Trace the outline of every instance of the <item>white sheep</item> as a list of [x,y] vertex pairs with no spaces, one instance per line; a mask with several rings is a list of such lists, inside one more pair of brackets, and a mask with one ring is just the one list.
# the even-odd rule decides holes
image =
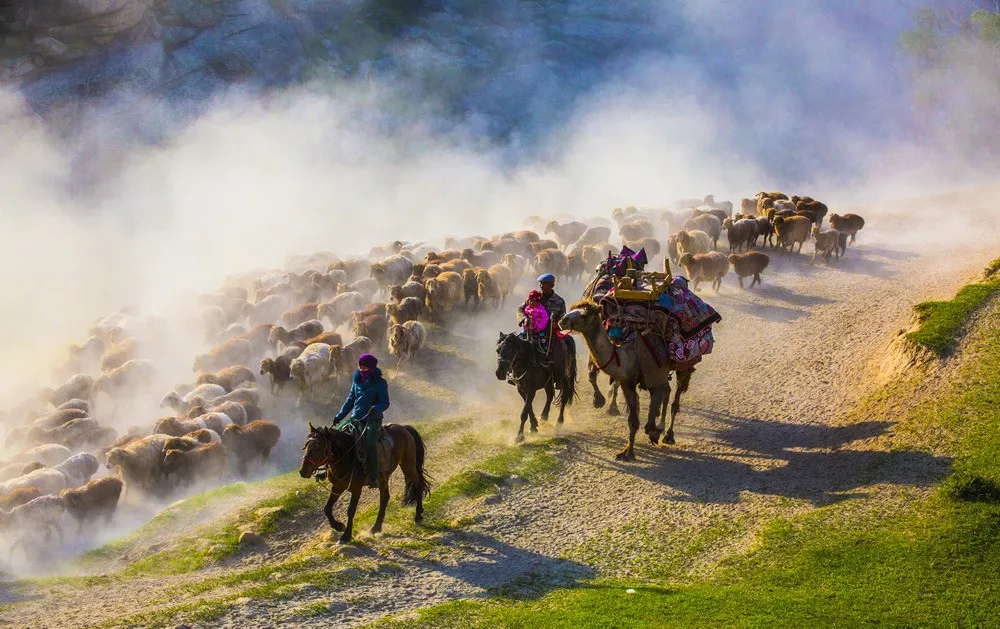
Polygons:
[[331,346],[324,343],[313,343],[305,348],[299,356],[290,363],[290,374],[297,382],[301,393],[296,403],[297,407],[301,403],[302,395],[315,385],[327,380],[331,371]]

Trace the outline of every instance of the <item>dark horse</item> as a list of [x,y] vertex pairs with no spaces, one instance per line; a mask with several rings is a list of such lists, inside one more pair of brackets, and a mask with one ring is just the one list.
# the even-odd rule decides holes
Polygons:
[[537,432],[538,423],[533,410],[533,401],[537,391],[544,390],[546,394],[546,401],[541,415],[542,421],[547,421],[556,388],[560,391],[558,424],[563,424],[566,405],[572,404],[575,394],[577,367],[575,345],[569,337],[562,339],[564,351],[548,364],[542,364],[537,355],[537,351],[531,341],[524,339],[513,333],[505,334],[501,333],[497,345],[497,364],[496,377],[500,380],[510,379],[515,385],[524,402],[520,419],[520,426],[516,441],[520,442],[524,440],[523,430],[526,422],[530,417],[530,432]]
[[[351,433],[326,427],[315,428],[310,424],[310,432],[303,448],[305,451],[299,471],[302,478],[311,478],[317,471],[324,470],[331,485],[331,493],[324,507],[324,512],[333,530],[342,532],[339,543],[349,543],[352,538],[353,522],[362,490],[366,484],[366,475],[357,455],[357,448],[363,450],[363,441]],[[380,470],[379,479],[380,504],[377,518],[371,530],[373,534],[380,533],[389,497],[389,478],[397,467],[401,467],[405,478],[405,491],[402,502],[403,506],[416,505],[415,522],[421,522],[423,513],[423,498],[430,493],[431,484],[424,470],[425,448],[422,438],[411,425],[385,424],[384,429],[390,439],[379,443]],[[348,490],[351,494],[346,526],[333,517],[333,507],[343,492]]]

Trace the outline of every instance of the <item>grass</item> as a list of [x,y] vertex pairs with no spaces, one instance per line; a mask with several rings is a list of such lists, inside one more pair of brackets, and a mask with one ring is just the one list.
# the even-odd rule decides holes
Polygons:
[[966,324],[977,310],[1000,289],[1000,278],[994,277],[996,269],[1000,269],[1000,258],[993,261],[984,273],[986,279],[980,283],[969,284],[961,289],[952,300],[922,302],[915,307],[920,328],[907,334],[908,340],[933,352],[939,356],[943,356],[952,351]]
[[[858,517],[847,502],[817,509],[805,515],[775,520],[765,525],[752,552],[724,560],[714,575],[687,585],[672,588],[660,580],[670,574],[647,576],[634,582],[597,580],[580,582],[566,589],[538,588],[521,596],[449,603],[376,624],[391,627],[563,627],[576,629],[614,627],[720,627],[884,626],[888,627],[997,626],[1000,605],[1000,417],[1000,334],[984,325],[971,332],[967,355],[975,358],[961,362],[952,388],[942,396],[927,402],[902,421],[928,423],[938,430],[954,434],[955,452],[952,475],[927,498],[886,514]],[[726,535],[726,526],[722,524],[695,543],[704,547],[718,542],[717,534]],[[994,298],[983,324],[1000,317],[1000,306]],[[967,323],[961,318],[944,336],[957,334]],[[964,308],[966,318],[993,293],[973,306]],[[658,555],[661,549],[651,546],[648,553]],[[958,296],[971,295],[965,288]]]

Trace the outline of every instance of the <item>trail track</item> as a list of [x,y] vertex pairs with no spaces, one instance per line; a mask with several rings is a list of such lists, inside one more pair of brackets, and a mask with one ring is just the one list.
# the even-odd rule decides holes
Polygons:
[[[592,408],[585,378],[556,450],[563,466],[551,483],[503,487],[499,496],[477,504],[470,526],[443,534],[444,549],[427,558],[405,550],[389,550],[388,558],[403,567],[331,592],[304,586],[282,601],[243,601],[212,624],[247,627],[280,625],[349,626],[456,598],[481,596],[489,589],[536,580],[558,583],[588,576],[638,576],[649,572],[651,556],[664,564],[668,579],[679,581],[708,572],[718,559],[751,547],[758,526],[770,519],[849,499],[860,510],[883,510],[925,492],[948,471],[947,453],[914,448],[893,435],[894,416],[855,414],[860,400],[891,379],[892,338],[909,324],[912,305],[922,300],[948,298],[997,255],[994,225],[977,226],[974,238],[950,238],[930,247],[933,237],[902,239],[911,206],[901,203],[870,219],[858,242],[838,264],[810,266],[811,244],[799,255],[773,257],[762,288],[742,292],[730,274],[718,296],[702,292],[724,317],[715,328],[716,350],[698,368],[676,424],[677,445],[654,447],[638,434],[635,462],[621,464],[613,459],[626,437],[625,419]],[[10,626],[64,627],[100,624],[144,611],[149,600],[162,600],[173,587],[223,572],[215,569],[180,576],[132,580],[78,588],[35,585],[0,602],[24,601],[0,613],[0,623]],[[400,401],[439,385],[453,392],[474,384],[474,396],[439,396],[419,409],[421,415],[475,413],[486,432],[495,432],[497,421],[517,416],[514,391],[492,376],[494,331],[462,329],[454,335],[464,355],[485,357],[473,365],[442,353],[424,383],[409,386]],[[318,513],[316,521],[286,534],[262,561],[274,561],[326,539],[326,528]],[[725,530],[704,550],[691,556],[684,549],[706,531]],[[295,611],[313,603],[329,604],[325,616],[295,617]],[[386,560],[375,543],[352,550],[352,555]],[[555,433],[554,418],[527,442]],[[978,210],[967,198],[955,207],[970,213]],[[449,474],[447,461],[433,464],[436,475]],[[506,424],[502,436],[510,444],[517,428]],[[218,589],[197,597],[219,597],[228,590]],[[198,600],[187,596],[169,602],[177,604]],[[511,327],[503,316],[494,327]],[[578,293],[564,291],[568,302]],[[460,369],[446,367],[460,360]]]

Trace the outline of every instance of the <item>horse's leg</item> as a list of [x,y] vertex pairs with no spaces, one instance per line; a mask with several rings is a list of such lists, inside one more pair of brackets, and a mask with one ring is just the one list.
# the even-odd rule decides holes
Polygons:
[[528,419],[530,410],[530,404],[528,400],[528,395],[526,391],[521,389],[520,384],[518,387],[518,391],[524,402],[521,413],[520,420],[520,425],[518,433],[517,432],[516,442],[522,442],[524,439],[524,428],[525,424]]
[[379,510],[377,518],[370,531],[373,535],[381,532],[386,509],[390,496],[388,482],[389,474],[385,474],[380,477],[379,487],[380,495]]
[[639,402],[635,383],[630,381],[626,381],[621,383],[622,392],[628,407],[628,414],[629,436],[628,443],[624,449],[616,455],[616,459],[621,460],[634,460],[634,446],[635,436],[639,428],[638,412]]
[[664,387],[657,387],[649,389],[650,399],[650,405],[648,411],[648,415],[644,430],[652,444],[657,446],[662,430],[657,427],[657,420],[661,413],[661,409],[665,400],[669,394],[664,392],[669,390],[669,384]]
[[610,379],[611,389],[611,400],[607,412],[608,416],[618,416],[621,414],[618,406],[617,400],[620,386],[618,381],[612,378]]
[[361,493],[361,485],[359,480],[350,487],[351,495],[348,511],[346,527],[339,540],[342,545],[352,541],[353,522],[357,509]]
[[546,398],[541,414],[541,421],[548,421],[551,408],[555,393],[555,388],[553,383],[549,380],[544,387]]
[[333,508],[340,496],[342,492],[338,492],[331,487],[330,494],[324,508],[324,513],[327,518],[331,528],[335,531],[341,532],[345,530],[345,526],[333,516]]
[[674,424],[675,418],[680,409],[680,400],[681,394],[687,391],[689,386],[691,377],[693,373],[693,368],[686,371],[678,372],[678,376],[677,387],[671,407],[670,422],[664,442],[668,444],[674,444]]
[[602,408],[606,403],[606,399],[598,387],[597,379],[599,372],[596,365],[592,362],[590,362],[588,379],[594,391],[593,402],[594,408]]
[[530,389],[526,391],[525,403],[530,421],[530,433],[538,433],[538,422],[533,410],[533,400],[538,390]]

